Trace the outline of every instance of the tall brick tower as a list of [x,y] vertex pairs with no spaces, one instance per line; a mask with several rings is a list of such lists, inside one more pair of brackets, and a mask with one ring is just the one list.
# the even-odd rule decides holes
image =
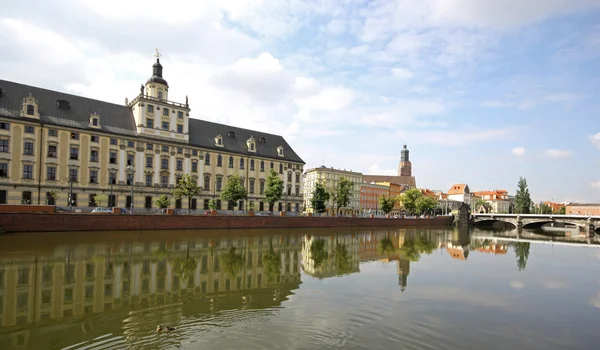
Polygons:
[[406,144],[405,143],[401,152],[401,160],[399,164],[398,171],[398,176],[412,176],[412,165],[409,159],[409,151]]

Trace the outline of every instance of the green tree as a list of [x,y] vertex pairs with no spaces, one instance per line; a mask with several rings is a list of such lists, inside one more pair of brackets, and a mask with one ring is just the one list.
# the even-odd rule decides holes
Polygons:
[[263,255],[262,262],[263,260],[264,273],[267,278],[267,281],[272,283],[277,281],[277,277],[280,276],[281,262],[280,254],[277,252],[275,252],[272,243],[272,239],[270,239],[269,246],[269,251]]
[[383,255],[388,256],[396,251],[395,246],[394,248],[393,242],[390,238],[386,236],[379,241],[379,245],[378,249],[379,253]]
[[521,176],[518,183],[518,188],[517,192],[515,196],[515,213],[520,214],[529,214],[532,203],[526,179]]
[[164,194],[163,194],[155,201],[156,205],[161,209],[165,209],[169,207],[170,205],[171,200],[170,197]]
[[235,278],[242,269],[244,265],[244,256],[240,253],[236,253],[236,248],[231,246],[229,252],[221,254],[219,257],[221,265],[224,269],[225,273],[231,278]]
[[334,195],[336,206],[336,214],[339,214],[340,209],[348,206],[350,202],[350,199],[352,195],[352,191],[354,183],[350,181],[344,177],[341,177],[338,182],[334,190],[335,195]]
[[478,210],[479,210],[480,207],[484,207],[485,208],[487,212],[491,212],[492,208],[491,204],[482,199],[478,199],[475,204],[475,209]]
[[381,195],[378,200],[379,202],[379,207],[385,214],[389,214],[392,211],[397,200],[394,198],[387,198],[383,195]]
[[417,200],[423,196],[420,190],[415,188],[412,188],[401,194],[400,199],[404,207],[409,213],[413,215],[417,213]]
[[180,199],[183,197],[188,197],[188,208],[191,208],[191,199],[195,196],[201,195],[202,188],[198,185],[196,180],[188,174],[184,174],[177,183],[176,188],[171,191],[171,193],[175,198]]
[[329,193],[321,182],[317,182],[310,201],[314,212],[318,213],[322,213],[326,211],[326,204],[330,197]]
[[422,196],[417,199],[415,204],[417,212],[422,215],[425,214],[430,213],[438,206],[438,202],[435,198],[422,195]]
[[241,177],[237,175],[231,175],[228,180],[220,195],[220,198],[225,201],[234,203],[234,209],[236,203],[241,200],[247,198],[248,193],[246,189],[243,184]]
[[217,201],[213,199],[209,201],[209,209],[214,210],[218,209],[217,208]]
[[529,255],[530,243],[526,242],[516,242],[514,248],[517,259],[517,264],[519,271],[521,271],[525,270],[527,262]]
[[190,244],[189,240],[187,244],[186,257],[184,258],[178,257],[173,260],[173,268],[175,275],[179,276],[183,280],[189,281],[193,276],[195,269],[196,271],[197,264],[196,259],[190,256]]
[[552,208],[548,205],[544,203],[541,203],[539,207],[540,214],[552,214]]
[[314,263],[314,268],[317,269],[328,259],[328,253],[325,248],[326,241],[322,239],[314,239],[311,244],[310,249],[311,256]]
[[282,198],[284,182],[279,177],[277,173],[273,169],[272,168],[266,181],[266,187],[264,192],[266,201],[269,205],[271,212],[273,211],[274,207],[274,203],[278,201]]
[[426,236],[422,234],[416,234],[405,238],[404,243],[399,249],[402,256],[408,260],[415,262],[419,260],[422,254],[431,254],[436,248],[436,244]]
[[558,214],[560,214],[565,215],[566,213],[566,206],[561,206],[557,213]]
[[101,204],[109,198],[105,195],[96,195],[93,197],[94,201],[94,202],[97,207],[101,207],[102,206]]

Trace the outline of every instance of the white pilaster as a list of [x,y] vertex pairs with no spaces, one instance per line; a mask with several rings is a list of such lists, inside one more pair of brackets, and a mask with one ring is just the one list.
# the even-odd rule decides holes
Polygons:
[[160,178],[159,173],[161,169],[161,159],[159,154],[155,154],[154,157],[154,178],[153,182],[156,183],[160,183]]
[[175,175],[176,165],[175,167],[176,161],[174,156],[170,156],[169,159],[169,169],[170,173],[169,184],[171,184],[175,185]]
[[123,150],[119,150],[119,176],[118,181],[126,181],[125,172],[126,166],[126,160],[125,151]]

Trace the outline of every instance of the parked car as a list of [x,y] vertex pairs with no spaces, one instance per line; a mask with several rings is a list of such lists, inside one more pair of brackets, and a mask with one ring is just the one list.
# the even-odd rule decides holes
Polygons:
[[112,213],[112,210],[110,208],[96,207],[90,212],[93,213]]

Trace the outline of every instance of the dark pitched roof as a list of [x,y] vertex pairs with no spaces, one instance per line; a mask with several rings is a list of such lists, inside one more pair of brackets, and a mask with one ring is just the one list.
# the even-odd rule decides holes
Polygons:
[[[260,132],[202,120],[189,118],[189,130],[190,144],[205,148],[217,150],[225,150],[236,153],[245,154],[254,154],[257,156],[302,163],[305,163],[293,150],[282,136]],[[248,147],[246,142],[252,136],[256,142],[256,152],[248,152]],[[221,135],[223,140],[223,147],[215,146],[215,138],[217,135]],[[277,149],[278,146],[283,146],[283,157],[278,156]],[[265,142],[259,142],[260,138],[264,138]],[[228,134],[233,131],[233,137]]]
[[[91,113],[97,113],[100,117],[101,130],[109,133],[137,137],[137,130],[132,112],[129,107],[46,89],[0,80],[0,115],[10,117],[20,118],[23,99],[30,94],[37,99],[39,106],[40,119],[43,123],[52,124],[79,129],[99,130],[88,126]],[[286,161],[304,163],[282,136],[259,132],[207,121],[189,118],[190,145],[242,154],[254,154],[258,156]],[[249,153],[246,142],[252,135],[256,141],[256,153]],[[57,106],[57,100],[64,100],[69,102],[69,109],[62,109]],[[224,147],[216,147],[214,138],[218,135],[222,135]],[[283,146],[284,157],[277,156],[277,146]],[[235,132],[235,137],[227,136],[230,131]],[[265,138],[265,143],[258,142],[260,138]]]
[[[131,110],[126,106],[92,99],[12,82],[0,80],[0,88],[2,92],[0,99],[0,115],[11,117],[20,117],[23,99],[30,94],[38,101],[40,119],[43,123],[52,124],[81,129],[98,129],[89,127],[89,118],[92,113],[97,113],[100,117],[100,130],[110,133],[132,136],[137,135],[134,119]],[[58,99],[68,101],[69,109],[59,108],[57,104]]]

